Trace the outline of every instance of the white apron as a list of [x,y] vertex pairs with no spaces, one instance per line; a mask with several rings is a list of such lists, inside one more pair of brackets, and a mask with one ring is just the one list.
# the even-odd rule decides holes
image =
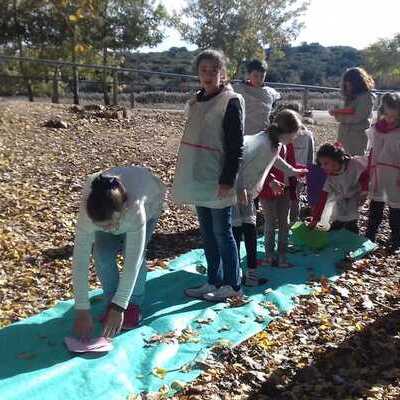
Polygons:
[[224,198],[217,198],[218,186],[224,163],[224,136],[223,123],[228,103],[232,98],[239,98],[244,112],[244,102],[242,97],[234,92],[230,86],[223,89],[219,94],[207,101],[200,102],[195,99],[189,101],[187,112],[188,116],[186,123],[184,134],[181,140],[172,191],[172,195],[176,203],[213,208],[223,208],[233,205],[236,201],[236,193],[232,189],[232,194]]

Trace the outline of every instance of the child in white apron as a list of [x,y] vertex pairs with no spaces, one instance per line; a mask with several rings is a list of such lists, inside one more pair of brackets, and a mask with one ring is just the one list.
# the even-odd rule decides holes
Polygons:
[[383,218],[383,212],[385,204],[389,207],[389,223],[391,232],[390,244],[395,251],[400,248],[400,93],[386,93],[382,99],[382,119],[367,131],[369,141],[368,145],[370,178],[369,195],[371,199],[370,207],[370,211],[366,235],[370,240],[375,241],[376,235]]
[[242,153],[244,121],[244,104],[242,96],[235,93],[230,85],[224,85],[225,63],[223,55],[215,50],[206,50],[199,54],[195,63],[202,88],[188,104],[186,125],[179,149],[172,194],[177,204],[188,204],[196,207],[207,263],[208,278],[206,282],[198,287],[185,289],[185,294],[190,297],[199,298],[214,302],[224,301],[230,297],[242,295],[241,276],[237,247],[233,236],[231,221],[232,205],[236,203],[236,194],[234,187]]

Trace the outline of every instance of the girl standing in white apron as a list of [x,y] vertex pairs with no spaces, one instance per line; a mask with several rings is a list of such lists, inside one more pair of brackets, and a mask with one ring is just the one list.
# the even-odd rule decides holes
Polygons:
[[224,301],[229,297],[242,295],[240,267],[237,248],[232,232],[231,219],[232,205],[236,203],[236,195],[234,187],[242,153],[244,121],[244,103],[242,97],[233,91],[232,86],[223,84],[225,69],[224,55],[214,50],[206,50],[198,55],[195,64],[202,88],[188,104],[186,126],[180,145],[172,193],[177,204],[188,204],[196,207],[207,262],[208,272],[207,282],[197,288],[190,288],[185,291],[187,296],[215,302]]

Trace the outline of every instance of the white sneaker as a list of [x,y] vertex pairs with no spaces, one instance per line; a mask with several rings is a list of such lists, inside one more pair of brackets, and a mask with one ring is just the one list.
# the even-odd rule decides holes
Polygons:
[[206,283],[201,286],[193,288],[185,289],[184,293],[185,293],[186,296],[194,298],[203,299],[203,295],[214,291],[217,289],[216,286],[212,285],[208,283]]
[[240,297],[244,294],[240,288],[237,292],[230,286],[221,286],[221,287],[203,295],[203,299],[208,301],[215,302],[224,302],[228,299],[226,298],[235,297]]

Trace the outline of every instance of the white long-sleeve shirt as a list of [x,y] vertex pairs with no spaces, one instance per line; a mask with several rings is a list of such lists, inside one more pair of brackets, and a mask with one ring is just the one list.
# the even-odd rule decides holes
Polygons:
[[117,226],[111,231],[107,231],[94,224],[87,214],[86,208],[88,196],[90,192],[93,179],[100,174],[100,172],[90,175],[87,179],[83,191],[78,220],[77,224],[72,266],[73,270],[72,276],[75,295],[75,309],[90,309],[89,299],[88,268],[96,231],[103,231],[117,235],[126,234],[124,267],[120,277],[118,287],[112,302],[126,309],[135,284],[144,255],[146,232],[146,223],[160,214],[164,200],[165,188],[161,181],[157,178],[146,168],[135,166],[129,167],[117,167],[104,171],[102,175],[118,177],[126,188],[128,200]]
[[298,171],[279,156],[282,144],[280,142],[277,148],[273,148],[268,132],[262,131],[254,135],[248,135],[244,137],[243,156],[242,162],[239,171],[236,185],[236,189],[239,191],[246,189],[250,196],[255,199],[261,191],[265,180],[272,166],[279,168],[287,176],[294,176]]

